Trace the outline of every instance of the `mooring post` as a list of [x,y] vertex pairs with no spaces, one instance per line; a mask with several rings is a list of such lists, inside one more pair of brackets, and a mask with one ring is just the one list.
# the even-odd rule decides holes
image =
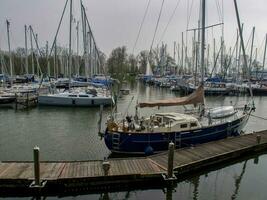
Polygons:
[[34,162],[34,174],[35,180],[34,185],[39,186],[40,186],[40,165],[39,152],[40,150],[38,146],[35,146],[33,150]]
[[257,144],[260,144],[261,140],[261,135],[257,135],[256,137],[257,141]]
[[17,98],[17,93],[15,93],[15,109],[16,111],[18,107],[17,104],[17,100],[18,96]]
[[175,177],[173,175],[173,168],[174,152],[174,144],[172,141],[170,144],[169,142],[168,153],[168,171],[167,178],[171,178]]
[[102,164],[102,167],[104,171],[104,175],[107,176],[108,176],[110,167],[110,163],[109,162],[105,157],[104,160]]
[[29,93],[27,91],[26,96],[27,100],[26,98],[26,105],[28,109],[29,107]]

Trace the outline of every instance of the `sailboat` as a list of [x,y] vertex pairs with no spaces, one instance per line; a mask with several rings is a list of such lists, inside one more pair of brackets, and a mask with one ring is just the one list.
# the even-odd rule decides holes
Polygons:
[[[102,105],[107,106],[113,104],[113,99],[109,91],[104,88],[95,88],[77,89],[73,89],[74,84],[79,84],[76,82],[72,81],[71,75],[72,61],[71,39],[72,39],[71,32],[72,34],[72,23],[73,19],[72,12],[72,0],[70,0],[70,22],[69,41],[68,70],[69,76],[67,80],[67,78],[57,82],[57,87],[64,87],[64,89],[68,83],[68,91],[62,92],[57,92],[50,94],[38,95],[38,105],[65,106],[71,106],[75,107],[80,106],[97,106]],[[86,81],[85,84],[83,82],[83,86],[89,85]],[[65,6],[66,6],[68,2],[67,0]],[[105,76],[100,76],[103,77]]]
[[153,73],[150,65],[149,60],[147,60],[146,67],[146,72],[143,78],[143,81],[148,84],[150,84],[154,81],[152,79],[153,77]]
[[198,144],[217,140],[232,136],[240,135],[242,130],[247,123],[251,112],[255,109],[253,103],[250,105],[246,105],[241,109],[236,109],[232,106],[224,106],[211,109],[205,108],[204,103],[204,69],[203,71],[204,61],[205,28],[205,0],[202,0],[202,27],[201,52],[202,82],[198,88],[193,93],[188,96],[177,98],[152,102],[146,102],[138,103],[136,107],[136,111],[140,108],[149,107],[174,106],[188,105],[191,104],[195,105],[199,104],[199,112],[187,114],[177,113],[178,112],[156,113],[146,117],[141,117],[136,113],[134,118],[127,116],[123,119],[119,119],[113,114],[109,117],[104,135],[104,140],[107,147],[110,151],[115,153],[136,154],[143,154],[148,155],[168,150],[168,145],[171,141],[175,144],[175,148],[190,147]]

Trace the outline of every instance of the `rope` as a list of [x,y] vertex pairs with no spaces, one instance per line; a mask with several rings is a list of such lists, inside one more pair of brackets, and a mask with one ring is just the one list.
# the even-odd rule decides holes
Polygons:
[[139,28],[138,34],[133,47],[132,54],[134,54],[135,46],[136,48],[137,42],[138,42],[142,27],[143,27],[144,21],[148,12],[148,10],[151,0],[149,0],[146,8],[145,13],[142,20],[141,24]]
[[159,41],[158,44],[158,46],[163,39],[169,26],[169,25],[173,18],[179,5],[181,1],[182,0],[178,0],[176,5],[172,13],[172,15],[171,15],[167,24],[162,35],[161,36]]
[[158,27],[162,12],[162,10],[164,3],[165,0],[162,0],[162,2],[159,15],[158,18],[156,26],[154,33],[152,42],[150,48],[150,54],[152,51],[152,49],[156,34]]
[[267,122],[267,118],[266,118],[259,116],[251,114],[250,115],[252,116],[259,119],[266,120]]

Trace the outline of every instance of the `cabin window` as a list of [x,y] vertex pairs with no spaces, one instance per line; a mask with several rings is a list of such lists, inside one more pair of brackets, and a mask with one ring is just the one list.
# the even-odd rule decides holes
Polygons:
[[77,97],[77,95],[69,95],[69,97]]
[[163,123],[169,123],[169,118],[163,117]]
[[190,127],[197,127],[197,123],[196,122],[192,122],[191,124],[190,122]]
[[88,95],[79,95],[79,97],[88,97]]
[[181,124],[180,127],[182,129],[187,128],[187,124]]

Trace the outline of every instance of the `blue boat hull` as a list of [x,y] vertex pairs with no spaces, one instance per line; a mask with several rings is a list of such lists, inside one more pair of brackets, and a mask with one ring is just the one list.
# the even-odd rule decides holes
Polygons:
[[143,133],[117,132],[113,132],[106,130],[104,138],[106,145],[108,149],[115,153],[138,154],[150,154],[162,152],[167,150],[170,142],[174,143],[176,148],[181,148],[186,147],[217,140],[225,138],[231,136],[238,136],[246,124],[248,120],[249,115],[245,115],[231,122],[226,122],[221,124],[204,127],[200,129],[190,130],[191,131],[171,132],[160,133],[152,132]]

